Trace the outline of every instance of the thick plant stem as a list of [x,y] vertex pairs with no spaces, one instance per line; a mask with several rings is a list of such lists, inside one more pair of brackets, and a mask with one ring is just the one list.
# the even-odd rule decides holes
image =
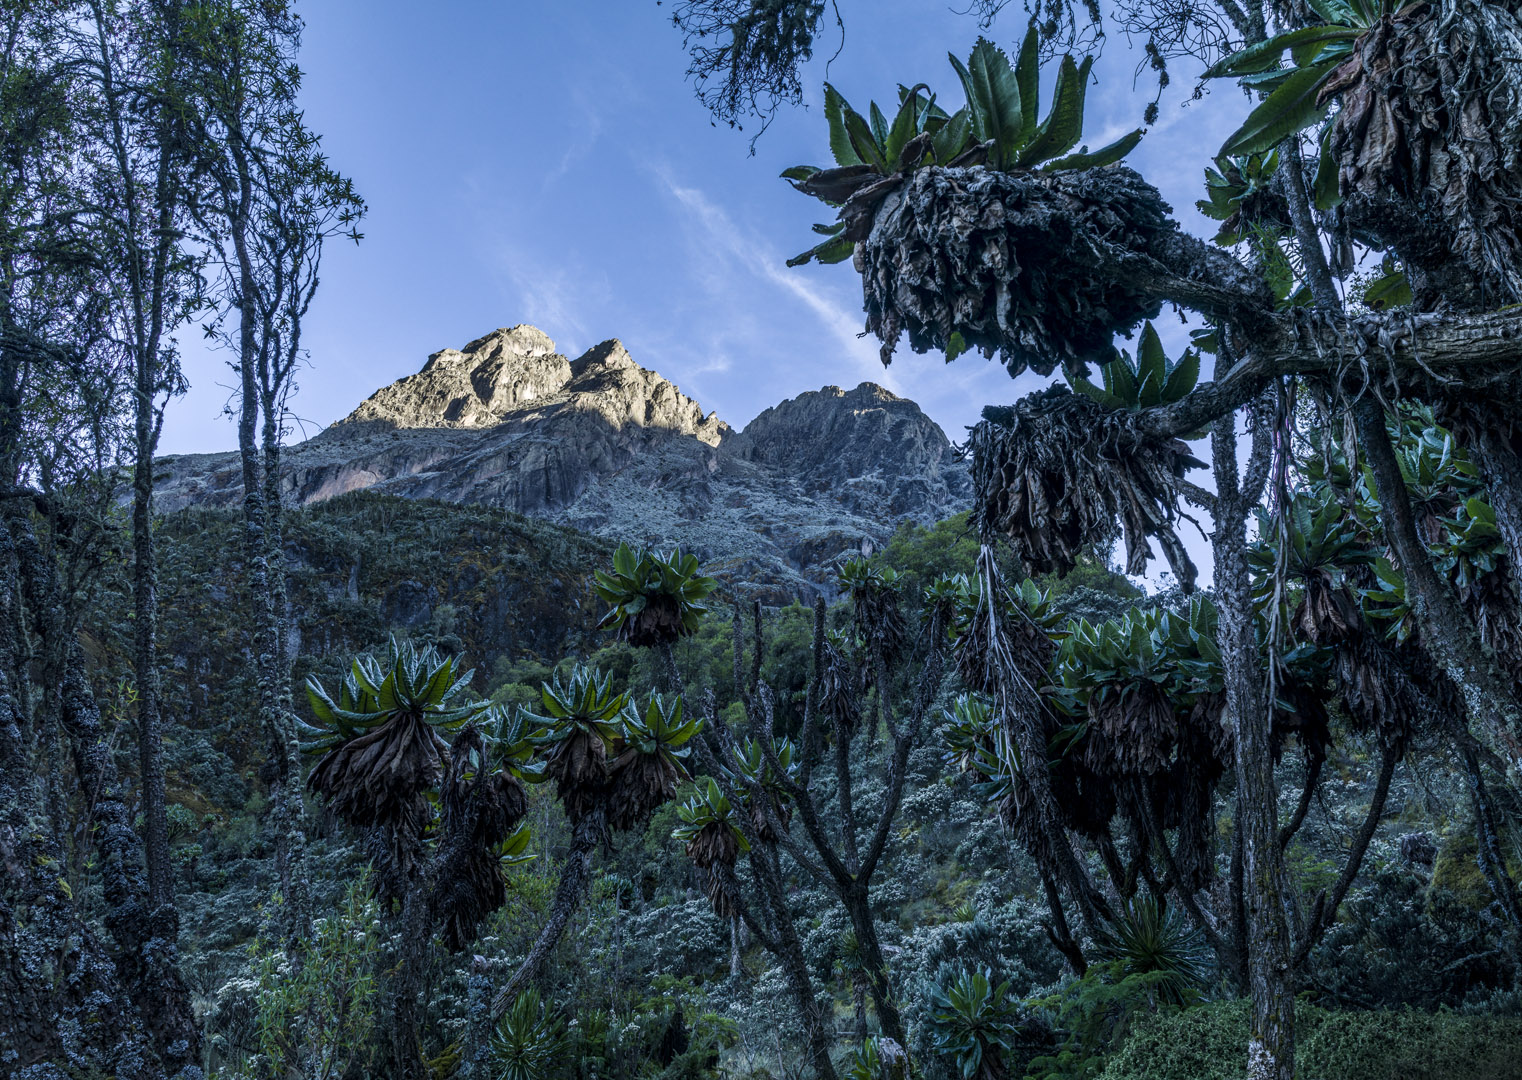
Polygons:
[[1279,832],[1267,692],[1255,636],[1245,527],[1247,515],[1259,492],[1239,486],[1234,416],[1217,422],[1211,443],[1218,495],[1211,540],[1219,621],[1218,644],[1222,659],[1228,711],[1234,726],[1235,759],[1247,928],[1247,971],[1252,1007],[1247,1075],[1250,1080],[1294,1080],[1294,1001],[1291,983],[1291,940],[1286,915],[1286,878]]
[[514,974],[493,998],[492,1014],[494,1019],[503,1015],[521,990],[526,988],[560,940],[590,887],[592,872],[592,855],[605,830],[605,814],[598,808],[573,825],[571,846],[564,863],[549,918],[530,952]]
[[1419,536],[1408,491],[1386,427],[1384,407],[1368,392],[1354,407],[1358,437],[1377,484],[1381,523],[1406,582],[1407,598],[1421,632],[1422,644],[1461,691],[1476,739],[1505,763],[1511,785],[1522,788],[1522,710],[1515,688],[1481,642],[1478,630],[1465,612],[1451,584],[1439,574]]
[[400,1080],[426,1080],[429,1074],[422,1057],[418,1038],[419,1014],[418,997],[423,981],[423,969],[428,957],[428,944],[431,928],[426,890],[418,885],[408,890],[401,913],[399,941],[395,966],[389,978],[386,993],[389,1021],[390,1075]]
[[[1245,874],[1242,829],[1233,829],[1233,846],[1231,859],[1229,884],[1231,901],[1230,907],[1231,931],[1233,948],[1228,969],[1239,994],[1250,994],[1250,981],[1248,969],[1249,934],[1248,928],[1245,885]],[[1240,794],[1235,802],[1235,816],[1240,821],[1242,817]]]
[[666,682],[666,692],[673,694],[683,694],[684,686],[676,660],[672,643],[663,640],[657,648],[661,659],[662,673]]
[[907,1045],[907,1037],[901,1014],[892,992],[887,965],[871,911],[866,886],[845,890],[843,898],[862,952],[864,974],[883,1033],[901,1045]]

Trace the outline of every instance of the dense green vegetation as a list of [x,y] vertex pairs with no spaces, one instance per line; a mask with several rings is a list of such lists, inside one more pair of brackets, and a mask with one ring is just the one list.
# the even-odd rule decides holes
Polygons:
[[[1075,980],[1049,938],[1039,876],[997,818],[981,776],[958,768],[959,689],[951,679],[937,697],[934,722],[908,760],[908,786],[871,900],[896,997],[909,1025],[910,1049],[927,1076],[951,1076],[971,1044],[1013,1076],[1196,1076],[1185,1048],[1230,1076],[1231,1048],[1243,1040],[1241,1004],[1197,935],[1185,942],[1185,975],[1159,977],[1154,946],[1116,943],[1116,957]],[[265,1076],[321,1055],[338,1076],[382,1068],[387,958],[399,942],[376,900],[363,838],[313,803],[314,910],[319,913],[307,964],[293,970],[269,937],[273,854],[260,827],[259,753],[246,743],[247,705],[234,694],[199,697],[183,674],[167,679],[169,780],[187,963],[214,1071]],[[520,1062],[525,1075],[641,1076],[665,1055],[667,1075],[783,1075],[795,1068],[806,1038],[774,959],[742,926],[736,975],[732,921],[715,914],[705,875],[683,852],[683,809],[707,781],[683,782],[646,823],[595,854],[587,897],[539,976],[540,996],[516,998],[489,1040],[491,1062]],[[289,517],[297,625],[326,626],[330,636],[305,635],[295,672],[332,683],[352,654],[384,655],[389,634],[465,658],[477,700],[544,713],[541,688],[584,662],[638,701],[665,687],[661,657],[596,629],[603,604],[564,611],[542,584],[558,572],[590,593],[590,570],[612,563],[610,547],[549,526],[476,509],[355,494]],[[1356,1040],[1386,1037],[1366,1011],[1390,1009],[1390,1061],[1427,1045],[1468,1064],[1476,1030],[1503,1040],[1516,1030],[1477,1014],[1520,1012],[1489,892],[1478,870],[1458,772],[1438,761],[1400,777],[1364,874],[1318,956],[1312,998],[1353,1026],[1324,1029],[1313,1011],[1306,1061],[1371,1065]],[[448,1060],[467,1036],[474,972],[496,987],[529,950],[549,913],[573,833],[550,784],[527,786],[525,842],[505,865],[505,904],[490,914],[465,955],[437,951],[428,964],[419,1027],[424,1057]],[[215,659],[239,633],[224,604],[181,602],[180,597],[237,595],[238,568],[218,563],[234,515],[199,511],[163,521],[168,674],[199,669],[212,685]],[[880,1032],[849,921],[839,903],[795,864],[785,864],[800,941],[846,1055]],[[731,597],[720,587],[709,612],[672,650],[690,702],[709,700],[742,740],[753,735],[735,684]],[[1297,887],[1309,895],[1335,875],[1346,829],[1364,814],[1371,794],[1353,749],[1328,761],[1347,780],[1324,792],[1290,851]],[[873,562],[899,572],[906,596],[947,575],[974,575],[978,550],[963,515],[928,528],[906,524]],[[761,676],[779,701],[777,733],[797,741],[809,676],[812,612],[797,604],[767,614]],[[1056,617],[1102,624],[1147,601],[1126,579],[1092,560],[1049,588]],[[885,732],[866,723],[850,743],[858,800],[881,799]],[[482,621],[502,593],[535,615],[492,631]],[[394,596],[417,579],[437,583],[437,593],[405,609]],[[844,634],[853,626],[852,601],[841,598],[826,619]],[[104,694],[114,681],[107,638],[95,674]],[[1285,816],[1293,810],[1295,765],[1285,760]],[[1507,1076],[1508,1057],[1496,1053],[1482,1075]],[[1398,1009],[1450,1009],[1417,1022]],[[1190,935],[1171,909],[1166,933]]]

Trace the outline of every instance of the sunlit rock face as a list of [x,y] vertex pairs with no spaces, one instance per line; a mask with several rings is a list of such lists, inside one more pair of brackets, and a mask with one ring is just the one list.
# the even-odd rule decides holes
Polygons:
[[[905,519],[929,523],[964,508],[970,496],[967,472],[942,430],[913,403],[869,382],[847,391],[831,386],[781,402],[737,432],[656,372],[641,366],[615,338],[568,360],[539,329],[522,325],[495,331],[459,348],[432,354],[421,370],[376,391],[343,420],[284,453],[283,487],[290,505],[305,505],[357,489],[499,507],[613,539],[692,550],[731,581],[774,601],[807,596],[827,586],[843,553],[858,550],[864,537],[880,543]],[[193,505],[237,505],[242,481],[235,454],[169,457],[160,462],[158,504],[165,512]]]
[[462,350],[445,349],[430,356],[421,371],[381,389],[359,405],[345,423],[372,421],[399,428],[424,427],[477,428],[493,426],[514,410],[557,393],[571,378],[570,361],[558,352],[549,337],[534,327],[522,325],[495,331],[466,345]]

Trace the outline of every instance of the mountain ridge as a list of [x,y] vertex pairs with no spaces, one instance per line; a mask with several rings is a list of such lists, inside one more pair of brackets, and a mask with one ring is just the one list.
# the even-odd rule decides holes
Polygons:
[[[503,328],[430,356],[419,371],[378,389],[341,420],[283,453],[282,488],[291,505],[302,507],[355,489],[499,507],[604,537],[663,547],[681,544],[745,590],[776,601],[827,591],[838,559],[868,539],[879,544],[904,520],[928,524],[965,508],[971,492],[967,470],[942,430],[914,403],[866,381],[850,391],[831,385],[777,403],[737,431],[658,373],[637,363],[618,339],[605,340],[573,360],[558,352],[549,336],[530,325]],[[159,461],[159,509],[236,504],[242,495],[237,455],[227,454],[169,456]]]

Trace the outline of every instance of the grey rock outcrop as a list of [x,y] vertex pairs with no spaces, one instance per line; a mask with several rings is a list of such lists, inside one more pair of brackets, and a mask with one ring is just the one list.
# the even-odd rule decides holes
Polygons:
[[430,356],[421,371],[379,390],[355,409],[345,423],[372,421],[396,427],[435,426],[454,428],[477,428],[495,425],[513,410],[558,392],[572,376],[569,360],[557,352],[551,338],[532,326],[521,325],[497,330],[468,344],[461,350],[445,349]]
[[[357,489],[501,507],[607,537],[697,552],[713,571],[772,600],[808,595],[827,585],[837,558],[869,536],[879,543],[905,519],[929,524],[968,505],[970,480],[943,432],[914,403],[867,382],[848,392],[830,386],[773,406],[738,433],[654,371],[640,367],[617,339],[602,343],[573,361],[558,353],[546,334],[519,325],[431,355],[422,370],[377,391],[343,420],[286,452],[283,485],[291,505],[304,505]],[[170,457],[159,462],[158,505],[167,511],[196,504],[234,505],[242,495],[235,454]]]

